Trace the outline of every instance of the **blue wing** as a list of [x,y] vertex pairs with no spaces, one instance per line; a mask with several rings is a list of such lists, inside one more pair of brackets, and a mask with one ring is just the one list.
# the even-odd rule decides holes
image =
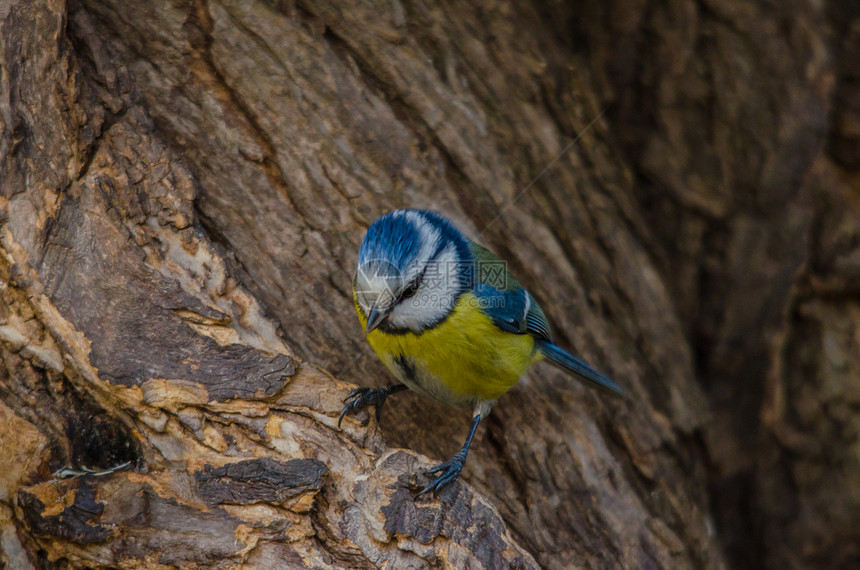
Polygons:
[[541,308],[508,270],[505,264],[493,254],[481,246],[472,242],[472,250],[477,266],[476,276],[477,282],[473,289],[481,308],[500,329],[515,334],[529,334],[536,338],[536,348],[552,363],[601,388],[620,394],[624,393],[620,387],[607,377],[593,369],[586,363],[576,358],[553,343],[549,324]]
[[524,334],[526,330],[526,303],[525,298],[522,294],[523,290],[500,290],[484,283],[477,283],[473,290],[479,304],[479,308],[492,319],[495,325],[504,331],[516,334]]
[[528,312],[526,316],[527,331],[540,340],[548,342],[552,342],[552,336],[550,326],[541,308],[533,298],[526,292],[529,296],[530,304]]
[[530,334],[541,340],[551,342],[551,336],[549,325],[543,312],[525,289],[521,288],[506,290],[501,290],[484,283],[477,283],[473,291],[478,300],[481,310],[491,318],[496,326],[505,331],[515,334]]

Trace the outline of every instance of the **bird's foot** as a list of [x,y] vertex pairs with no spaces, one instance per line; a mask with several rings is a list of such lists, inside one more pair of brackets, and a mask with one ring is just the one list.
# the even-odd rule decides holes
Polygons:
[[461,450],[449,460],[432,468],[425,472],[427,474],[442,473],[435,480],[418,493],[418,496],[422,495],[431,491],[435,493],[458,478],[465,464],[466,458],[466,450]]
[[344,400],[345,404],[338,422],[338,428],[340,428],[343,418],[347,415],[371,404],[376,406],[376,417],[379,421],[380,408],[390,394],[399,391],[406,386],[399,384],[392,386],[387,386],[379,388],[360,387],[353,390]]

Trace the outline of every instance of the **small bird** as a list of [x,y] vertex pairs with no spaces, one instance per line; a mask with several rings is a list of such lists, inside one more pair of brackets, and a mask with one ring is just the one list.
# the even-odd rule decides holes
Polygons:
[[473,408],[473,419],[463,448],[450,459],[426,472],[440,475],[419,493],[436,492],[459,477],[480,420],[488,415],[495,401],[519,381],[531,364],[544,358],[594,385],[622,395],[621,387],[553,343],[549,323],[538,304],[509,271],[505,263],[484,247],[466,238],[448,219],[432,211],[407,209],[391,211],[375,221],[369,228],[359,250],[358,269],[353,283],[355,308],[368,341],[380,359],[401,383],[378,388],[359,387],[348,394],[338,425],[347,414],[373,403],[377,414],[388,396],[408,387],[448,405]]

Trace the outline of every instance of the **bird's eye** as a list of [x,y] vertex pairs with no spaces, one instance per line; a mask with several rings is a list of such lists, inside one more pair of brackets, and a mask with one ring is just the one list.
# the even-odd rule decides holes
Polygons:
[[401,296],[402,299],[407,299],[413,297],[416,293],[419,287],[417,282],[412,282],[402,291]]

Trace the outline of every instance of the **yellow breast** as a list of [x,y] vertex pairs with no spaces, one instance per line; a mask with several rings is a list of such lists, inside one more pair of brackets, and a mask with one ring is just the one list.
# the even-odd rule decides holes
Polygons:
[[[446,403],[454,405],[469,405],[481,400],[493,401],[515,385],[535,358],[534,339],[528,334],[519,335],[505,332],[494,325],[491,319],[480,309],[477,298],[470,292],[460,297],[456,306],[447,319],[433,328],[420,333],[389,334],[376,329],[367,335],[367,339],[379,357],[398,378],[409,386]],[[362,328],[367,323],[360,310],[358,310]]]

